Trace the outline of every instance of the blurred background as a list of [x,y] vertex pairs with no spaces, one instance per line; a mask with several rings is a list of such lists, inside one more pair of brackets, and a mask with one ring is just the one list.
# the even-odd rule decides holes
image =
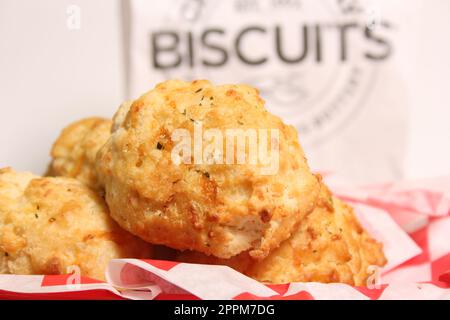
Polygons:
[[365,183],[446,175],[450,174],[450,39],[450,1],[446,0],[347,0],[172,0],[168,1],[124,0],[0,0],[0,81],[1,115],[0,138],[0,167],[12,166],[16,169],[44,173],[49,159],[49,149],[62,128],[74,120],[93,115],[111,117],[122,100],[136,98],[159,82],[173,78],[189,80],[199,78],[209,79],[215,83],[248,83],[257,87],[266,101],[268,109],[299,129],[300,139],[312,167],[316,170],[336,173],[355,183]]

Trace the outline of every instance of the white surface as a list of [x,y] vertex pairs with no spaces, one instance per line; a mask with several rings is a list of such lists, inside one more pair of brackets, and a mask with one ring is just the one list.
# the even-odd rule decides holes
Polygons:
[[[424,94],[420,100],[412,101],[411,108],[409,145],[405,164],[408,176],[414,178],[436,176],[450,173],[450,52],[450,41],[448,37],[450,30],[450,0],[427,0],[428,6],[423,6],[422,18],[430,21],[422,32],[427,36],[420,39],[423,58],[417,66],[411,66],[411,77],[415,79],[415,90],[422,90]],[[433,5],[438,6],[444,10],[433,10]]]
[[[47,165],[49,150],[60,129],[73,120],[91,115],[110,116],[123,98],[123,65],[121,45],[122,35],[120,29],[120,0],[42,0],[38,1],[24,0],[0,0],[0,94],[2,119],[0,129],[0,167],[11,166],[19,170],[30,170],[36,173],[42,173]],[[412,101],[407,156],[405,163],[407,177],[412,178],[450,174],[450,85],[450,44],[447,36],[450,30],[450,0],[430,0],[424,8],[422,17],[431,16],[424,30],[425,37],[421,38],[424,59],[417,65],[411,66],[409,77],[415,79],[415,89],[426,92],[424,98]],[[66,25],[66,9],[71,3],[81,7],[81,30],[69,31]],[[449,10],[433,10],[433,5],[438,5]],[[42,112],[44,106],[48,111]]]
[[[36,173],[44,173],[49,157],[49,150],[60,129],[73,120],[92,115],[111,116],[122,100],[122,66],[120,44],[119,6],[118,1],[106,0],[79,0],[75,1],[57,0],[0,0],[0,95],[2,120],[0,130],[0,167],[11,166],[19,170],[30,170]],[[73,3],[81,8],[81,30],[69,30],[66,23],[67,17],[66,8]]]

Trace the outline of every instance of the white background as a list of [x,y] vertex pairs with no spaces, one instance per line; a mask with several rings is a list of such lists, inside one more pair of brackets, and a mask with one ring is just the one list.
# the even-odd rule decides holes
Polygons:
[[[124,98],[124,68],[122,46],[121,15],[121,5],[119,0],[38,0],[0,0],[0,101],[1,105],[0,146],[0,167],[12,166],[16,169],[43,173],[49,160],[49,150],[60,129],[74,120],[87,116],[98,115],[110,117]],[[440,176],[450,172],[450,0],[428,0],[423,12],[429,22],[424,28],[422,37],[418,36],[424,57],[418,65],[411,66],[409,76],[412,80],[413,90],[421,90],[424,94],[410,104],[408,147],[405,164],[407,178]],[[81,30],[71,30],[67,28],[67,7],[73,3],[81,8]],[[440,10],[434,10],[435,6],[439,6]]]

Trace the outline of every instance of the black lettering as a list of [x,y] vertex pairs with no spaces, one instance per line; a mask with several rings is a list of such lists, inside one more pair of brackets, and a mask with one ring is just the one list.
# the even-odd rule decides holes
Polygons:
[[320,25],[316,25],[315,28],[316,37],[315,40],[316,62],[320,63],[322,60],[322,30]]
[[[383,53],[379,54],[376,54],[368,52],[365,53],[365,57],[371,60],[377,61],[381,61],[386,59],[391,55],[392,51],[392,47],[390,43],[386,40],[381,37],[374,34],[374,30],[369,29],[371,28],[366,27],[365,30],[365,36],[368,40],[372,41],[381,47],[385,48],[384,49]],[[390,25],[387,23],[381,23],[380,26],[390,29]]]
[[193,41],[193,37],[192,32],[188,32],[187,36],[188,46],[188,51],[187,56],[189,63],[189,65],[191,68],[194,67],[194,58]]
[[347,23],[349,24],[338,25],[340,45],[341,45],[340,49],[340,57],[341,61],[347,61],[347,47],[348,45],[347,40],[348,32],[346,31],[359,26],[355,23]]
[[[176,32],[168,31],[162,31],[156,32],[151,34],[152,52],[152,59],[154,68],[159,69],[163,69],[174,68],[179,66],[182,60],[180,54],[176,50],[178,46],[180,40],[179,36]],[[160,53],[171,53],[175,56],[172,62],[163,64],[160,60]],[[171,39],[172,43],[168,45],[164,46],[161,45],[160,40],[165,37]]]
[[286,57],[286,56],[282,51],[282,37],[281,30],[280,26],[276,26],[275,32],[277,33],[275,34],[276,40],[276,50],[279,57],[283,62],[291,64],[294,63],[298,63],[305,59],[307,55],[308,51],[308,28],[307,26],[303,26],[303,49],[301,53],[296,57],[292,58]]
[[253,27],[248,27],[242,30],[238,35],[235,41],[235,47],[236,53],[240,60],[247,64],[252,65],[259,65],[264,63],[267,61],[267,57],[262,57],[258,59],[251,59],[245,56],[242,52],[241,47],[241,43],[244,38],[244,36],[251,32],[267,33],[265,32],[267,31],[263,28],[255,26],[251,26]]
[[217,45],[209,43],[208,39],[210,34],[217,34],[222,35],[225,33],[224,30],[220,29],[208,29],[203,32],[203,33],[201,37],[201,41],[204,47],[213,50],[217,51],[220,54],[221,58],[216,61],[212,61],[205,59],[202,60],[203,65],[207,66],[211,66],[218,67],[225,65],[228,60],[228,55],[227,51],[223,48]]

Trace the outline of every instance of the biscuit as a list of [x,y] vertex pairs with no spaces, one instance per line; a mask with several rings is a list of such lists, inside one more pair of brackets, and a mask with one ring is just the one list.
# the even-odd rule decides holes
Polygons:
[[82,275],[98,279],[104,279],[104,273],[109,260],[117,258],[151,258],[152,246],[120,228],[110,217],[104,200],[82,183],[74,179],[61,177],[54,178],[48,177],[41,178],[30,173],[19,173],[9,168],[0,169],[0,273],[15,274],[64,274],[71,271],[70,267],[78,267]]
[[[160,84],[130,104],[123,106],[115,117],[112,136],[100,150],[97,159],[97,169],[100,181],[105,188],[107,202],[113,218],[125,229],[151,243],[164,245],[177,249],[190,249],[224,258],[229,258],[245,251],[256,259],[261,259],[287,239],[305,215],[313,209],[318,195],[319,183],[311,172],[299,143],[296,130],[268,112],[256,89],[245,85],[229,85],[215,86],[207,81],[188,82],[172,80]],[[274,174],[263,173],[267,162],[238,161],[238,143],[229,149],[237,151],[226,161],[229,154],[223,143],[218,153],[207,149],[206,142],[200,148],[200,162],[195,157],[195,147],[189,142],[193,154],[173,153],[179,144],[172,136],[181,129],[195,141],[195,131],[200,127],[204,131],[214,132],[226,138],[228,129],[257,132],[259,146],[276,146],[279,151],[278,165]],[[250,143],[243,150],[246,160],[250,159]],[[274,139],[271,132],[279,132],[279,139]],[[211,164],[210,159],[223,160]]]
[[75,122],[64,128],[54,144],[51,151],[52,161],[49,167],[48,175],[53,176],[61,176],[75,178],[93,188],[98,189],[99,186],[95,169],[95,161],[98,150],[103,146],[110,136],[112,121],[107,119],[92,117]]
[[358,222],[351,207],[331,195],[327,188],[323,185],[317,206],[312,213],[303,219],[295,233],[278,248],[272,251],[267,258],[261,261],[254,261],[247,252],[230,259],[220,259],[195,252],[187,251],[179,254],[176,259],[183,262],[227,265],[259,281],[269,283],[312,282],[334,283],[336,282],[359,286],[364,286],[376,267],[382,267],[386,262],[382,249],[382,245],[371,238]]

